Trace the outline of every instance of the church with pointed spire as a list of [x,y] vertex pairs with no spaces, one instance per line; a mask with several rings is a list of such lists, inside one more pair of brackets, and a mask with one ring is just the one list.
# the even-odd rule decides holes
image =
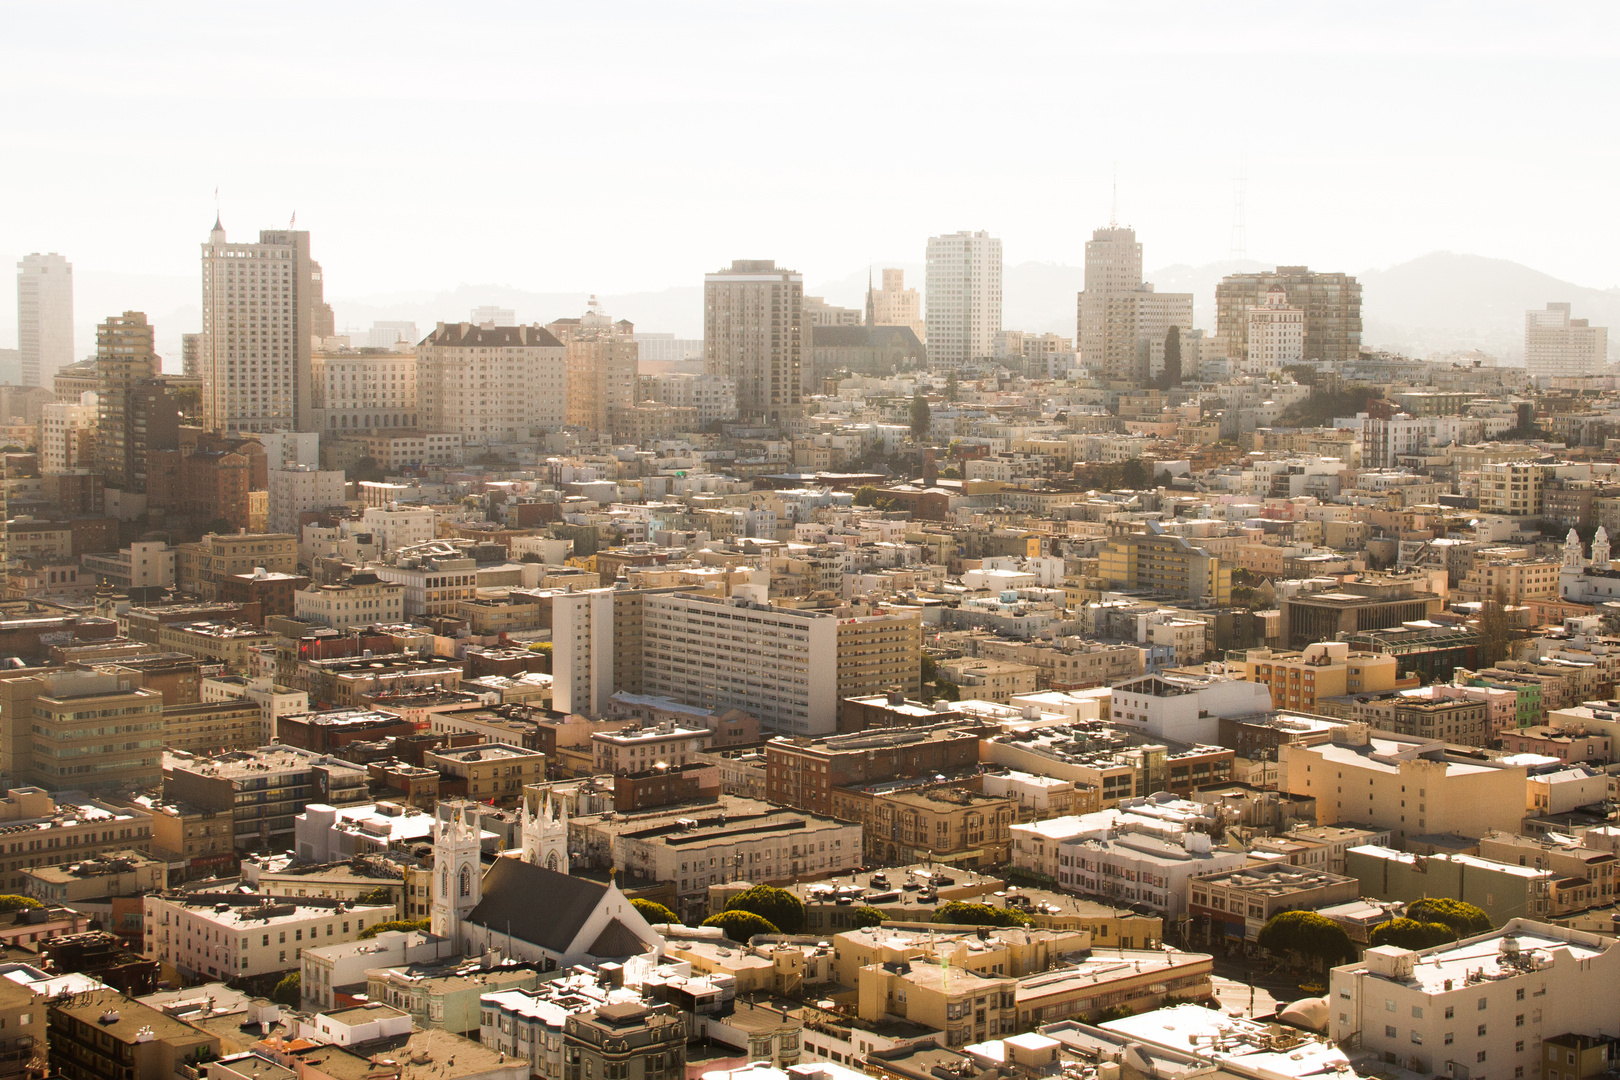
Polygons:
[[1620,601],[1620,569],[1613,568],[1609,536],[1605,528],[1599,525],[1593,537],[1589,557],[1584,557],[1581,542],[1575,529],[1570,529],[1566,536],[1558,585],[1560,598],[1570,603],[1601,604]]

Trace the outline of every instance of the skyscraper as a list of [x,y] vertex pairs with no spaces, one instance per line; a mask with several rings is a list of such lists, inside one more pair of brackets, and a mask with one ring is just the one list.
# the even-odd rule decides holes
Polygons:
[[1571,319],[1571,303],[1547,303],[1545,310],[1527,310],[1525,321],[1525,355],[1529,376],[1566,377],[1599,374],[1607,361],[1607,328],[1590,326],[1587,319]]
[[1084,365],[1103,377],[1143,385],[1162,358],[1165,337],[1171,325],[1178,327],[1184,337],[1193,324],[1193,298],[1191,293],[1157,293],[1152,285],[1143,281],[1142,244],[1136,240],[1134,230],[1113,224],[1095,231],[1085,250],[1085,288],[1077,297],[1077,342]]
[[23,385],[50,387],[56,370],[73,362],[74,352],[72,266],[64,257],[55,253],[45,254],[33,253],[18,263],[18,341]]
[[138,495],[146,491],[147,450],[176,449],[178,437],[178,408],[159,377],[159,361],[154,352],[154,332],[144,313],[131,311],[109,318],[98,327],[96,360],[98,413],[97,456],[104,487]]
[[926,260],[926,336],[930,363],[956,366],[974,359],[992,357],[997,333],[1001,330],[1002,296],[1002,242],[983,231],[965,231],[928,238]]
[[1229,358],[1247,363],[1249,359],[1248,309],[1265,306],[1268,292],[1279,287],[1284,291],[1288,306],[1304,311],[1303,359],[1344,362],[1359,356],[1362,328],[1360,283],[1352,276],[1341,273],[1312,272],[1306,266],[1279,266],[1272,272],[1229,275],[1216,286],[1217,332]]
[[809,347],[810,331],[803,318],[803,275],[777,267],[773,260],[734,260],[730,268],[705,276],[705,373],[734,379],[739,416],[776,422],[797,416],[801,407],[803,366]]
[[199,355],[205,425],[216,431],[310,430],[313,402],[311,360],[314,340],[330,327],[331,313],[322,300],[321,267],[311,259],[309,232],[298,230],[261,230],[258,243],[230,244],[219,220],[202,246],[202,292],[203,326]]
[[182,373],[189,378],[197,378],[200,374],[200,359],[202,335],[197,333],[182,334]]

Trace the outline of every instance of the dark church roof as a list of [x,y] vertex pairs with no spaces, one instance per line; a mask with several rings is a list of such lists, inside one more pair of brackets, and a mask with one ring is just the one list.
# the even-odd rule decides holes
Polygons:
[[858,325],[854,326],[814,326],[811,331],[811,348],[899,348],[909,355],[922,356],[925,350],[910,326],[885,325],[875,326]]
[[[468,922],[535,944],[555,953],[565,953],[608,891],[607,885],[569,876],[510,857],[497,858],[483,880],[483,898],[467,917]],[[644,951],[638,946],[631,953]],[[607,955],[630,955],[616,952]]]
[[645,952],[648,946],[639,938],[619,919],[614,917],[587,950],[593,956],[603,958],[629,957]]

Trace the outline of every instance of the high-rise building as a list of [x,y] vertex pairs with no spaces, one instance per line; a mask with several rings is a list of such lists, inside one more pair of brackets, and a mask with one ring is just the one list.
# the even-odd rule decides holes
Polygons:
[[218,219],[202,249],[202,290],[203,328],[199,357],[205,426],[217,431],[309,430],[313,401],[311,358],[315,342],[330,334],[331,313],[322,300],[321,268],[310,256],[310,233],[299,230],[261,230],[257,243],[230,244]]
[[926,337],[930,362],[952,366],[992,356],[996,337],[1001,329],[1002,299],[1002,243],[985,232],[964,231],[928,238],[926,260]]
[[1173,325],[1185,336],[1193,323],[1193,296],[1187,293],[1159,293],[1142,278],[1142,247],[1131,228],[1112,225],[1095,230],[1085,249],[1085,288],[1077,297],[1077,342],[1084,365],[1102,377],[1143,385],[1162,363],[1165,337]]
[[18,341],[23,385],[51,387],[55,370],[74,361],[73,300],[72,266],[64,257],[55,253],[45,254],[33,253],[18,263]]
[[567,412],[566,351],[561,341],[541,326],[482,326],[441,323],[417,348],[417,391],[423,430],[460,434],[466,443],[519,442],[565,425]]
[[904,287],[904,269],[884,268],[881,275],[882,287],[875,289],[869,288],[867,319],[869,325],[884,326],[908,326],[921,342],[926,343],[926,324],[923,318],[920,297],[917,289]]
[[1229,275],[1216,286],[1217,328],[1229,359],[1248,362],[1248,309],[1265,306],[1267,294],[1278,286],[1284,291],[1288,306],[1304,311],[1304,336],[1303,359],[1345,363],[1359,356],[1362,329],[1361,308],[1361,285],[1353,276],[1340,273],[1311,272],[1306,266],[1279,266],[1272,272]]
[[389,348],[371,347],[316,353],[312,358],[312,382],[316,398],[312,416],[315,427],[328,435],[349,433],[357,429],[402,429],[418,427],[417,357],[412,353]]
[[1564,377],[1600,374],[1607,361],[1607,328],[1590,326],[1587,319],[1571,319],[1571,303],[1547,303],[1545,310],[1527,310],[1525,318],[1525,355],[1529,376]]
[[200,360],[202,344],[202,335],[197,333],[190,333],[181,335],[182,351],[182,374],[189,378],[195,378],[200,377]]
[[611,429],[611,413],[635,406],[638,396],[639,347],[634,338],[634,327],[627,319],[615,322],[599,308],[594,295],[583,317],[558,319],[545,327],[563,343],[566,351],[567,424],[605,433]]
[[801,406],[803,366],[811,335],[803,313],[803,275],[777,267],[773,260],[734,260],[730,268],[705,276],[705,373],[735,380],[738,412],[742,417],[775,421],[797,417]]
[[92,395],[87,403],[70,404],[55,402],[43,406],[38,438],[39,468],[44,475],[56,474],[94,467],[97,419],[97,408]]
[[1281,286],[1274,286],[1266,292],[1264,304],[1246,309],[1247,372],[1262,375],[1273,373],[1304,358],[1305,338],[1305,314],[1303,310],[1289,305],[1286,292]]
[[95,368],[98,381],[98,463],[105,487],[137,493],[145,492],[147,450],[172,449],[178,445],[178,407],[157,376],[160,362],[154,351],[154,332],[144,313],[131,311],[109,318],[98,327]]

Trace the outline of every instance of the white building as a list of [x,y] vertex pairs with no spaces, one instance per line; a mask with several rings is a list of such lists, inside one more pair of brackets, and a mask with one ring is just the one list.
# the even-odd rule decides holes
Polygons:
[[149,895],[145,898],[144,956],[175,968],[183,978],[194,981],[246,978],[299,969],[303,948],[354,941],[365,927],[394,918],[395,905],[311,899],[255,896],[225,903],[212,894],[188,901],[183,894]]
[[367,506],[361,517],[361,528],[372,533],[381,551],[388,552],[428,542],[436,538],[436,515],[432,508],[395,503],[383,507]]
[[45,404],[42,408],[39,430],[39,464],[41,472],[48,474],[95,467],[94,454],[80,456],[85,433],[95,431],[98,421],[97,394],[86,390],[78,404],[58,403]]
[[304,1003],[317,1009],[330,1009],[336,1005],[334,987],[365,983],[367,970],[414,964],[424,964],[456,956],[455,943],[423,931],[384,931],[369,939],[304,949],[300,959],[301,989]]
[[1543,1061],[1542,1039],[1572,1033],[1613,1038],[1620,1034],[1620,1014],[1614,1007],[1614,988],[1620,985],[1620,943],[1595,934],[1515,917],[1499,930],[1420,952],[1389,946],[1369,948],[1359,963],[1333,968],[1329,978],[1329,1035],[1336,1042],[1369,1051],[1410,1072],[1482,1080],[1551,1076]]
[[381,580],[397,582],[405,586],[404,611],[409,616],[453,614],[459,601],[476,597],[476,562],[460,553],[449,543],[431,542],[415,550],[408,548],[394,552],[392,563],[369,567]]
[[171,587],[175,584],[176,564],[176,549],[162,541],[139,541],[113,554],[86,553],[81,558],[81,567],[85,572],[96,575],[117,589]]
[[467,443],[527,442],[540,433],[560,429],[567,420],[566,348],[553,334],[538,326],[486,326],[441,323],[419,346],[417,357],[417,388],[422,428],[429,431],[458,433]]
[[614,611],[613,588],[600,588],[555,595],[552,599],[552,641],[553,709],[598,718],[607,714],[614,689]]
[[596,774],[644,772],[658,766],[676,768],[697,760],[710,741],[711,735],[707,728],[684,728],[668,723],[648,727],[592,732],[591,737],[593,767]]
[[1110,693],[1111,722],[1116,726],[1140,731],[1152,737],[1176,742],[1213,745],[1218,743],[1218,722],[1220,718],[1263,714],[1273,709],[1270,690],[1261,684],[1214,676],[1153,675],[1120,683]]
[[1589,326],[1587,319],[1571,319],[1571,304],[1565,303],[1547,303],[1545,310],[1525,312],[1525,354],[1528,373],[1531,377],[1566,377],[1599,374],[1607,364],[1607,328]]
[[301,466],[295,468],[270,470],[267,475],[269,528],[271,532],[298,534],[299,529],[299,513],[344,506],[346,477],[342,470],[323,470]]
[[705,275],[705,374],[733,379],[738,415],[772,421],[797,417],[802,401],[802,380],[810,344],[810,330],[804,315],[803,274],[777,267],[773,260],[734,260],[729,269]]
[[302,466],[317,470],[320,466],[320,433],[316,431],[305,432],[281,430],[258,433],[257,439],[264,448],[267,468],[271,470],[296,468]]
[[309,232],[294,230],[261,230],[257,243],[230,244],[218,219],[202,249],[202,329],[199,356],[205,426],[215,430],[259,431],[310,430],[313,402],[311,359],[314,340],[320,336],[319,314],[331,315],[323,301],[321,267],[311,259]]
[[1304,354],[1304,310],[1289,306],[1286,292],[1275,284],[1266,294],[1264,305],[1246,308],[1248,354],[1246,363],[1249,374],[1264,375],[1278,372],[1285,366],[1300,362]]
[[57,370],[74,362],[73,289],[72,266],[64,257],[55,253],[45,254],[33,253],[18,263],[18,345],[22,385],[51,388]]
[[260,706],[261,724],[260,745],[269,745],[277,741],[277,726],[279,717],[301,715],[311,712],[306,691],[276,684],[271,676],[262,676],[249,679],[238,676],[220,676],[201,680],[200,699],[204,704],[240,698],[254,701]]
[[[321,431],[341,434],[354,430],[414,428],[418,426],[417,359],[413,352],[389,351],[346,351],[316,354],[312,359],[316,401],[315,423]],[[414,344],[414,323],[409,325]]]
[[1060,883],[1067,889],[1128,904],[1145,904],[1169,920],[1186,912],[1190,879],[1199,876],[1243,867],[1250,859],[1246,851],[1214,850],[1208,833],[1187,832],[1170,839],[1133,831],[1104,839],[1078,839],[1062,843],[1058,858]]
[[926,333],[930,363],[939,366],[954,366],[993,355],[997,335],[1001,330],[1002,304],[1002,242],[985,232],[962,231],[928,238],[926,253]]
[[358,571],[342,583],[311,586],[294,594],[296,619],[341,630],[378,624],[393,624],[403,620],[405,587],[402,583],[383,580],[372,571]]
[[666,697],[681,703],[721,709],[738,708],[758,717],[763,728],[785,735],[823,735],[835,731],[837,708],[837,619],[830,614],[777,608],[739,596],[723,599],[677,593],[646,596],[644,603],[643,636],[643,691],[650,695]]

